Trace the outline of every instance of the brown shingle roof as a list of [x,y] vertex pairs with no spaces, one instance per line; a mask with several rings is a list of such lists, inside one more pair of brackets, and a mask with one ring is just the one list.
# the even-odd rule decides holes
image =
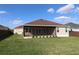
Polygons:
[[23,25],[63,25],[55,22],[54,22],[42,19],[38,19],[40,20],[36,20],[25,24]]
[[63,25],[55,22],[54,22],[42,19],[38,19],[40,20],[36,20],[25,24],[20,26],[18,26],[14,29],[21,28],[24,26],[33,25],[61,25],[59,26]]

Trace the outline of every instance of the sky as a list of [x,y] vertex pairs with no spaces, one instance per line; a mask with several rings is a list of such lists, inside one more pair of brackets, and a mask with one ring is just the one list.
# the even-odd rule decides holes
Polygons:
[[43,19],[55,22],[59,23],[64,24],[71,22],[78,24],[79,24],[79,4],[0,4],[0,25],[3,25],[8,27],[12,29],[16,27],[24,24],[35,20],[42,19]]

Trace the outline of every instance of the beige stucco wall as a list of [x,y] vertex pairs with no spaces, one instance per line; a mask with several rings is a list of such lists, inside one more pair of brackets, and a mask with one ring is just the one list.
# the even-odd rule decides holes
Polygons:
[[14,29],[14,34],[23,34],[23,28],[16,28],[18,29]]
[[[67,28],[63,27],[58,27],[60,28],[56,28],[56,33],[57,37],[69,37],[69,30],[71,29]],[[59,32],[57,32],[57,29],[59,29]],[[66,30],[67,29],[67,33]]]

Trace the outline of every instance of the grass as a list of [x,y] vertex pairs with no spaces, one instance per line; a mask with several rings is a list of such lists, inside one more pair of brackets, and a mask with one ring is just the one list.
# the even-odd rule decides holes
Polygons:
[[79,37],[73,37],[59,38],[41,38],[35,39],[37,38],[29,39],[23,39],[22,36],[16,35],[12,35],[12,36],[5,39],[1,41],[0,42],[0,55],[54,55],[52,54],[57,55],[75,55],[73,54],[78,55],[79,53]]

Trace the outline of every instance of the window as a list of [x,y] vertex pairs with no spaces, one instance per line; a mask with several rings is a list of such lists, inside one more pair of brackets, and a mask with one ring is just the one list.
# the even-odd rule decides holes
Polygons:
[[59,32],[59,28],[57,26],[57,32]]
[[72,28],[71,31],[72,33]]
[[28,32],[28,28],[26,26],[24,29],[25,32]]
[[66,27],[66,31],[67,33],[67,29]]
[[31,32],[31,28],[29,26],[29,32]]

